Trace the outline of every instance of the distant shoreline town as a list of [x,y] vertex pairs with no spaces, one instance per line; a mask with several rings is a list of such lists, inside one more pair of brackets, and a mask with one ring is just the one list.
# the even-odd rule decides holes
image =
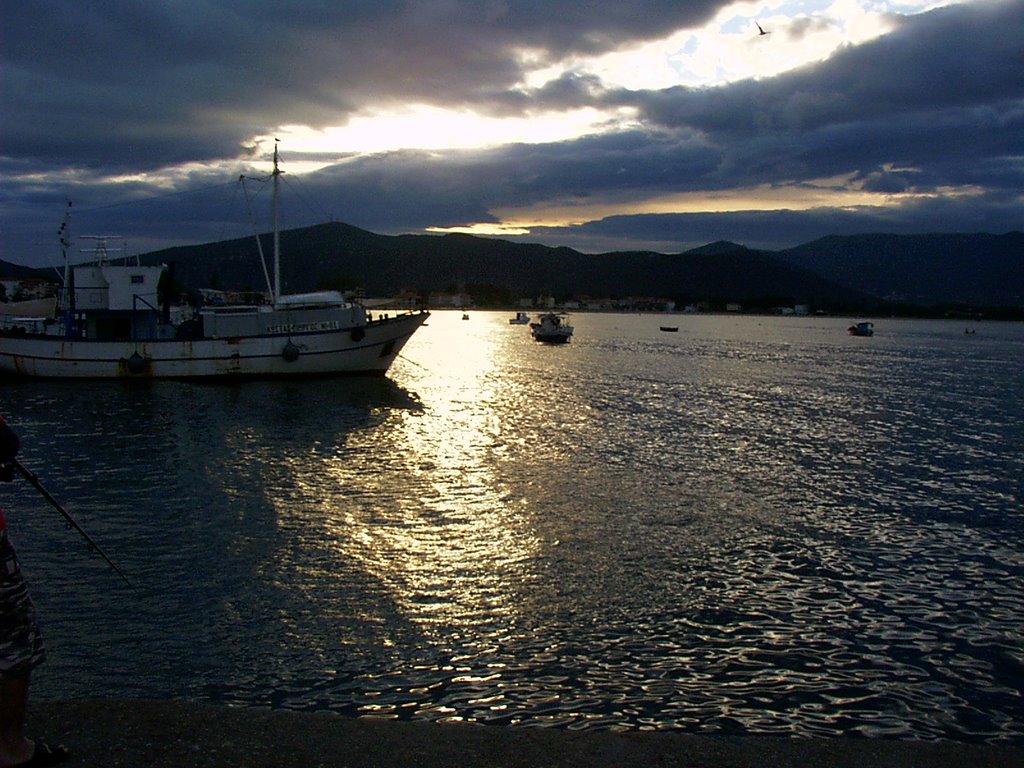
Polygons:
[[[626,252],[585,254],[570,249],[466,235],[418,235],[384,236],[337,222],[281,232],[281,246],[291,265],[281,278],[291,291],[339,290],[371,308],[427,308],[699,313],[734,313],[797,315],[836,314],[840,315],[1024,319],[1024,233],[831,236],[780,252],[759,251],[723,240],[681,253]],[[265,288],[252,282],[259,273],[253,237],[175,248],[129,257],[141,264],[173,264],[173,295],[185,297],[200,288],[227,301],[260,302]],[[0,260],[0,311],[9,314],[13,303],[51,298],[57,291],[58,270],[29,268]]]

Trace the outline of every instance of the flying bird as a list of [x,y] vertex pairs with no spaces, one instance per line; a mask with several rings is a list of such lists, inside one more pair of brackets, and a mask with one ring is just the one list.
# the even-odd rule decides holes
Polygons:
[[759,35],[762,36],[770,34],[764,30],[757,21],[755,21],[755,25],[756,25],[759,31]]

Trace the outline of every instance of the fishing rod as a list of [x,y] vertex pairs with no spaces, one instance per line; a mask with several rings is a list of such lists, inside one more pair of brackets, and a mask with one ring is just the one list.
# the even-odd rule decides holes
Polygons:
[[20,473],[65,519],[69,527],[73,527],[86,541],[94,551],[98,553],[107,563],[125,582],[131,588],[131,583],[125,575],[82,528],[78,523],[46,489],[40,482],[35,475],[14,457],[13,464]]

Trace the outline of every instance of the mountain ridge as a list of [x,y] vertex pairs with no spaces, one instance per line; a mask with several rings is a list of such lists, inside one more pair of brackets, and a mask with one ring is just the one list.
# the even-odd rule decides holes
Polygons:
[[[339,221],[281,232],[281,280],[285,292],[302,292],[320,288],[361,289],[368,295],[392,295],[406,288],[423,294],[454,291],[485,292],[503,302],[548,295],[560,300],[583,298],[665,297],[679,302],[726,301],[773,305],[787,303],[868,308],[886,302],[1024,307],[1024,233],[1015,231],[999,235],[980,233],[901,235],[883,233],[845,236],[832,235],[781,251],[755,250],[724,239],[673,255],[649,251],[619,251],[587,255],[574,249],[463,234],[427,235],[381,235]],[[186,286],[258,291],[266,289],[258,252],[251,237],[165,249],[139,255],[142,264],[173,263],[176,280]],[[53,278],[53,269],[37,270],[0,261],[0,276]],[[271,253],[271,235],[260,235],[264,253]]]

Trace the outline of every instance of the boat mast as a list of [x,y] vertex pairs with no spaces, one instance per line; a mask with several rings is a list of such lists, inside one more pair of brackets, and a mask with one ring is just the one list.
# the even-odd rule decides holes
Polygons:
[[69,238],[69,227],[70,215],[72,203],[68,200],[66,206],[63,220],[58,232],[64,264],[63,279],[63,285],[58,306],[64,310],[69,309],[71,305],[69,249],[71,244]]
[[280,297],[280,216],[279,197],[279,183],[280,171],[278,165],[278,140],[275,139],[273,162],[273,206],[274,228],[273,252],[274,258],[274,284],[272,300],[275,307]]
[[67,200],[63,221],[58,232],[64,264],[63,283],[55,313],[62,319],[64,336],[69,339],[74,338],[77,334],[77,328],[75,322],[75,303],[69,252],[71,245],[69,227],[72,202]]

